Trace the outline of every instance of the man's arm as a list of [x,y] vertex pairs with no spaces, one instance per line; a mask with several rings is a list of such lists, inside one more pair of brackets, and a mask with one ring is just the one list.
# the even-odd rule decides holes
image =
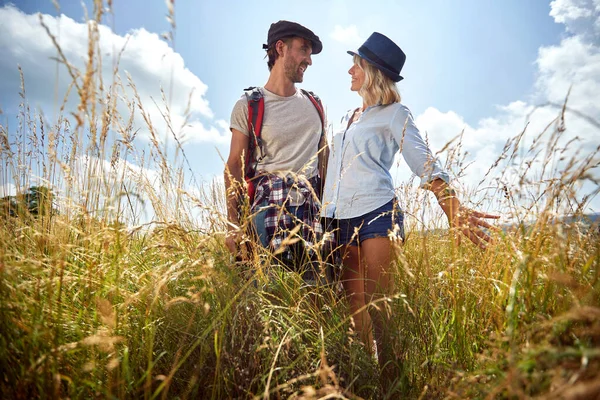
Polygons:
[[[226,193],[227,213],[228,221],[235,226],[239,226],[239,200],[244,192],[243,173],[244,163],[249,143],[249,137],[235,129],[231,129],[232,135],[229,155],[224,173],[224,177]],[[226,240],[226,244],[230,251],[235,254],[241,233],[235,230],[234,226],[229,225],[228,230],[233,234],[228,234]]]

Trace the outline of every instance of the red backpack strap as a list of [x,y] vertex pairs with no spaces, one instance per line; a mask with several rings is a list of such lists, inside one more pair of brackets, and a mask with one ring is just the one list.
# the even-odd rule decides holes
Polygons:
[[320,99],[314,92],[305,90],[306,89],[301,89],[301,90],[311,101],[317,110],[318,113],[321,120],[322,128],[321,136],[322,135],[323,136],[325,132],[325,122],[324,109],[322,103]]
[[[322,141],[326,131],[325,126],[325,121],[324,108],[320,99],[316,94],[311,91],[306,90],[302,89],[301,90],[310,100],[313,104],[317,111],[321,120],[322,129],[321,132],[319,143]],[[318,162],[318,171],[321,171],[321,157],[319,157]],[[319,151],[320,149],[316,150]],[[324,184],[324,182],[321,183]]]
[[245,177],[248,187],[248,192],[251,203],[254,198],[254,192],[255,188],[252,179],[255,175],[258,164],[264,157],[264,151],[261,137],[262,125],[264,114],[264,97],[259,88],[255,87],[245,88],[248,105],[248,120],[249,142],[249,146],[247,154],[245,158]]

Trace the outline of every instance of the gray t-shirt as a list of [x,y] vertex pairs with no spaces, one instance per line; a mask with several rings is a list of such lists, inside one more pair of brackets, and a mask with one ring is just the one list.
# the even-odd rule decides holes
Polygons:
[[[265,106],[261,136],[263,143],[264,157],[257,167],[257,171],[262,171],[283,176],[291,174],[302,174],[309,179],[317,174],[317,154],[322,128],[319,114],[309,98],[299,88],[293,96],[285,97],[279,96],[261,87]],[[242,95],[232,110],[230,127],[248,135],[248,104],[246,96]]]

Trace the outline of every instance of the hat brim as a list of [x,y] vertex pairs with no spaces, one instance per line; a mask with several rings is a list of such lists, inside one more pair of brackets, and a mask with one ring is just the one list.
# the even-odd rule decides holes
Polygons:
[[[295,34],[287,37],[296,37],[301,38],[307,40],[312,43],[311,44],[311,55],[315,55],[319,54],[322,50],[323,47],[321,42],[311,38]],[[271,42],[264,45],[263,44],[263,49],[267,50],[267,49],[279,40],[281,40],[286,37],[284,35],[284,37],[276,39]]]
[[356,55],[364,59],[370,63],[376,68],[378,69],[393,81],[397,83],[398,82],[405,79],[397,73],[391,70],[386,68],[379,65],[368,57],[358,50],[354,51],[349,51],[346,52],[351,55]]
[[311,53],[312,55],[316,55],[320,53],[321,53],[323,47],[321,42],[310,38],[302,37],[305,39],[310,41],[311,43],[311,48],[312,46]]

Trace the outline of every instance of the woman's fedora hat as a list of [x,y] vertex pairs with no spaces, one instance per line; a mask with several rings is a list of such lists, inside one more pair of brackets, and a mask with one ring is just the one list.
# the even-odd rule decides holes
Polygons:
[[406,55],[394,42],[384,35],[375,31],[359,48],[357,51],[348,51],[348,54],[357,55],[370,63],[395,82],[398,82],[404,78],[399,75],[406,59]]

